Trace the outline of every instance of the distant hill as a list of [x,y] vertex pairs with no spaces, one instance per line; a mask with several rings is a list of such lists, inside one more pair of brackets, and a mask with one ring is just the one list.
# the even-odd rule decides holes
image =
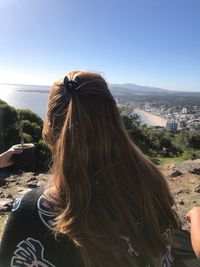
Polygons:
[[129,92],[148,93],[166,93],[170,92],[169,90],[155,87],[143,86],[135,84],[130,83],[127,83],[123,84],[110,84],[110,86],[111,90],[116,91],[122,91],[122,90],[126,91],[128,89]]

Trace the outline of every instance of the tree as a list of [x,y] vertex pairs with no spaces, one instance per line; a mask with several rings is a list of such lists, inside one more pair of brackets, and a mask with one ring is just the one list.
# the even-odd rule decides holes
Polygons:
[[195,132],[197,133],[192,133],[189,137],[188,144],[189,142],[189,147],[193,149],[198,150],[200,149],[200,132]]
[[176,134],[175,135],[172,141],[173,145],[174,145],[182,152],[183,152],[188,149],[189,145],[189,133],[187,132],[180,132]]
[[3,104],[8,104],[6,102],[0,99],[0,105]]
[[180,149],[179,149],[174,145],[172,141],[174,137],[174,135],[173,134],[168,132],[169,131],[162,131],[158,129],[149,129],[148,131],[151,147],[153,155],[159,157],[159,156],[164,157],[172,157],[176,156],[180,153]]
[[135,127],[136,125],[136,127],[140,125],[141,123],[140,116],[138,114],[134,113],[134,107],[130,104],[124,104],[119,106],[119,111],[124,123],[127,130],[132,128],[133,126]]
[[42,140],[40,140],[35,146],[36,164],[36,168],[41,170],[45,171],[49,170],[50,167],[52,162],[51,153],[48,147],[44,141]]
[[17,113],[15,109],[7,104],[3,101],[0,100],[0,153],[7,149],[14,144],[15,144],[19,142],[19,133],[17,128],[16,127],[17,117]]
[[160,140],[160,155],[164,157],[173,157],[178,155],[179,154],[179,150],[173,145],[170,139],[165,136],[163,136]]
[[34,143],[39,141],[42,137],[42,128],[34,122],[30,122],[29,120],[22,120],[22,122],[23,132],[30,135],[31,136]]
[[35,123],[42,128],[43,126],[43,122],[41,118],[36,114],[30,110],[28,109],[17,109],[17,113],[18,113],[20,118],[23,120],[27,120],[31,122],[32,123],[34,122]]
[[23,137],[24,143],[33,143],[33,139],[31,135],[27,133],[23,133]]
[[17,120],[17,113],[14,107],[12,107],[7,104],[3,104],[5,103],[1,104],[0,105],[0,122],[1,126],[0,124],[1,130],[2,128],[4,129],[11,125],[15,124]]
[[151,142],[148,135],[148,129],[145,125],[141,125],[141,121],[139,115],[135,113],[134,114],[134,109],[132,105],[128,104],[124,105],[121,105],[119,108],[120,114],[124,123],[125,127],[127,130],[129,134],[129,135],[136,145],[146,154],[150,156],[153,156]]

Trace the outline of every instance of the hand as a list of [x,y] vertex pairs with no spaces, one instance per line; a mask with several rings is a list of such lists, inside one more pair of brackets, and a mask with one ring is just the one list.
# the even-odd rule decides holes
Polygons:
[[200,207],[193,207],[186,215],[186,217],[188,221],[188,222],[192,223],[192,221],[196,220],[194,221],[199,220],[200,222]]
[[16,149],[12,147],[10,149],[5,152],[1,154],[0,155],[0,168],[2,168],[7,167],[12,165],[13,163],[11,159],[11,157],[15,154],[20,154],[24,151],[21,149]]

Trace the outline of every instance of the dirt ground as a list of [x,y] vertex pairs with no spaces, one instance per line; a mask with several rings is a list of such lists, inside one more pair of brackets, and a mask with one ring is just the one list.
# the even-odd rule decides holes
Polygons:
[[[165,177],[174,196],[176,203],[176,208],[179,215],[181,219],[184,230],[190,227],[186,221],[185,215],[193,206],[200,205],[200,159],[197,160],[193,160],[187,161],[181,163],[160,165],[159,167]],[[5,222],[8,217],[10,209],[11,209],[13,200],[17,197],[21,196],[31,189],[36,187],[43,186],[50,177],[50,174],[38,174],[29,172],[27,173],[21,173],[15,174],[5,178],[0,178],[0,238],[4,228]],[[191,173],[193,172],[197,174]]]
[[[200,206],[200,159],[192,161],[192,160],[174,164],[166,164],[159,167],[162,172],[165,176],[171,190],[174,196],[177,207],[177,210],[183,224],[183,229],[187,229],[190,227],[186,221],[185,215],[192,207],[196,206]],[[191,173],[193,172],[198,173],[198,174]]]

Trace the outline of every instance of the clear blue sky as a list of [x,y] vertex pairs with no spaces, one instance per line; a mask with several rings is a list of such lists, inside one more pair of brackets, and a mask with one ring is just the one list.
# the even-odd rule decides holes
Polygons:
[[101,72],[110,83],[123,83],[130,82],[142,85],[154,86],[171,89],[186,90],[200,90],[200,0],[90,0],[0,0],[0,82],[36,84],[50,84],[62,74],[72,69],[81,69]]

